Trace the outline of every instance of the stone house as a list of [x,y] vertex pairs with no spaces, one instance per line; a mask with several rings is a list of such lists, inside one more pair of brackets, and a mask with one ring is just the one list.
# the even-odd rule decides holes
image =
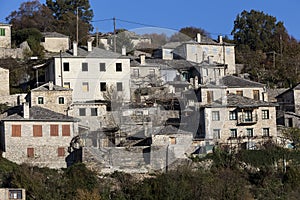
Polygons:
[[44,108],[63,114],[68,115],[68,111],[71,109],[72,99],[72,92],[73,90],[69,88],[65,88],[57,85],[54,85],[52,81],[49,82],[44,84],[36,88],[31,90],[28,96],[30,104],[30,106],[38,106]]
[[68,36],[55,32],[44,32],[42,33],[43,37],[41,43],[45,50],[49,52],[58,52],[63,51],[63,52],[69,49],[69,42],[70,44],[69,38]]
[[218,41],[215,41],[206,37],[204,37],[197,33],[197,41],[192,41],[184,42],[179,46],[172,51],[174,56],[182,58],[193,62],[200,63],[206,60],[210,60],[217,63],[223,64],[227,66],[225,74],[236,74],[235,63],[235,53],[234,44],[224,42],[222,36],[219,36]]
[[9,48],[10,50],[11,46],[11,25],[9,24],[0,23],[0,48]]
[[34,166],[54,168],[57,169],[66,167],[73,163],[74,159],[74,154],[68,152],[72,139],[78,135],[78,119],[65,115],[37,106],[29,107],[29,103],[24,103],[23,107],[18,107],[8,112],[8,116],[1,120],[1,148],[3,157],[18,164],[27,163]]
[[21,188],[0,188],[0,199],[3,200],[10,200],[14,199],[19,200],[26,200],[26,193],[25,189]]
[[224,145],[238,145],[238,147],[242,147],[242,145],[247,145],[243,147],[252,148],[257,147],[264,142],[270,140],[276,141],[277,134],[276,123],[276,106],[275,104],[229,93],[223,99],[219,99],[200,108],[202,130],[205,134],[205,140],[214,144],[218,143]]
[[54,84],[64,87],[71,88],[73,89],[73,101],[77,101],[82,102],[92,100],[108,100],[112,98],[124,101],[130,101],[130,89],[129,85],[130,79],[130,59],[126,56],[113,52],[94,47],[92,47],[92,42],[89,41],[87,47],[77,47],[76,43],[73,44],[73,49],[60,54],[53,57],[52,61],[46,70],[46,81],[52,80]]
[[10,95],[9,80],[9,70],[4,68],[0,67],[0,78],[1,76],[0,85],[0,96],[6,96]]

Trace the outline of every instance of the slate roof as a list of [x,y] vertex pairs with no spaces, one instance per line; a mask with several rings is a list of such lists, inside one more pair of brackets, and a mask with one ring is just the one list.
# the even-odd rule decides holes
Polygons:
[[229,75],[228,76],[224,76],[221,80],[222,83],[226,86],[230,88],[243,88],[248,87],[246,88],[257,87],[264,87],[265,85],[260,83],[249,80],[240,77]]
[[182,59],[169,60],[157,59],[146,59],[145,61],[145,65],[140,65],[139,59],[137,60],[135,60],[131,61],[131,66],[141,66],[139,67],[146,66],[154,66],[162,68],[166,68],[166,69],[170,68],[177,69],[181,69],[190,68],[195,66],[198,65],[197,63],[189,61]]
[[161,47],[164,49],[174,49],[182,44],[182,42],[169,42],[167,43]]
[[230,107],[245,108],[264,107],[273,107],[277,105],[277,104],[269,102],[267,102],[259,100],[255,100],[247,97],[241,96],[234,94],[231,93],[226,96],[227,99],[226,102],[227,103],[222,105],[222,101],[223,100],[219,99],[210,104],[206,105],[206,107]]
[[52,111],[48,109],[37,106],[34,106],[30,107],[29,112],[29,116],[31,116],[27,119],[26,119],[23,117],[22,106],[19,107],[21,108],[17,110],[16,113],[10,115],[1,120],[6,121],[47,121],[66,122],[77,122],[80,120],[79,119],[59,113]]
[[[86,49],[88,48],[84,46],[82,47],[78,47],[77,50],[77,56],[73,56],[73,49],[67,51],[62,53],[62,57],[65,58],[116,58],[114,59],[123,58],[129,58],[126,56],[122,56],[121,54],[107,50],[101,49],[102,48],[93,47],[91,52],[90,52]],[[60,54],[58,54],[53,57],[58,58],[60,57]]]
[[41,34],[45,37],[54,38],[67,38],[69,37],[65,35],[60,33],[54,32],[44,32]]
[[[49,91],[49,83],[46,83],[36,88],[31,90],[32,91]],[[72,89],[63,87],[57,85],[53,85],[53,91],[72,91]]]
[[159,130],[159,132],[154,135],[168,135],[181,134],[185,134],[189,135],[194,133],[186,131],[185,131],[177,128],[171,125],[166,125],[168,126],[165,126]]

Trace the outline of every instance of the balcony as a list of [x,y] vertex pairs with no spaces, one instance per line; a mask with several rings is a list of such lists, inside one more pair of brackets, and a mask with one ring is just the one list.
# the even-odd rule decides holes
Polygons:
[[257,114],[253,115],[252,113],[250,114],[243,114],[238,117],[238,119],[237,124],[239,125],[243,125],[243,124],[247,125],[252,124],[256,124],[257,122]]

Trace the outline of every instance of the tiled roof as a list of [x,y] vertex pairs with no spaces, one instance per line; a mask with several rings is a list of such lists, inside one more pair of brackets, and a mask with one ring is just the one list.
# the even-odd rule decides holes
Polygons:
[[[162,68],[167,68],[182,69],[189,68],[193,67],[197,65],[197,63],[196,63],[182,59],[165,60],[161,59],[146,59],[145,61],[145,65],[143,65],[143,66],[154,66]],[[137,60],[135,60],[131,61],[131,66],[138,66],[142,66],[142,65],[140,65],[139,59]]]
[[18,109],[18,112],[15,113],[6,117],[7,118],[1,119],[4,121],[58,121],[75,122],[80,120],[78,119],[70,116],[64,115],[38,106],[34,106],[29,109],[29,116],[31,116],[27,119],[26,120],[23,116],[22,109]]
[[[95,47],[92,47],[92,51],[90,53],[87,49],[87,47],[78,47],[77,50],[77,56],[73,56],[73,49],[66,52],[62,53],[62,57],[65,58],[70,58],[74,57],[74,58],[78,57],[95,58],[116,58],[114,59],[123,58],[127,58],[126,56],[122,56],[121,54],[107,50]],[[58,54],[53,57],[59,58],[60,56],[60,54]]]
[[[32,91],[49,91],[49,83],[46,83],[36,88],[31,90]],[[53,85],[53,91],[72,91],[72,89],[63,87],[57,85]]]
[[44,32],[41,34],[45,37],[61,38],[67,38],[69,37],[65,35],[60,33],[54,32]]
[[264,87],[265,85],[260,83],[248,80],[240,77],[230,75],[228,76],[224,76],[221,81],[224,85],[230,88],[234,88],[257,87]]

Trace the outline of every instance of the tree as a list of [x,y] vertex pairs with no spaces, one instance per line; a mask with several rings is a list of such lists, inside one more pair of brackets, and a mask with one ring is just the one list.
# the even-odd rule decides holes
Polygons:
[[77,13],[79,18],[79,32],[78,36],[79,40],[78,42],[81,43],[86,42],[88,33],[93,30],[93,26],[91,25],[91,21],[93,17],[93,11],[90,6],[89,0],[83,0],[79,1],[73,0],[55,0],[57,1],[50,0],[46,0],[46,4],[48,8],[52,11],[54,17],[57,21],[57,25],[59,32],[63,33],[70,36],[72,40],[76,40],[76,33]]
[[6,17],[6,21],[7,21],[12,24],[12,27],[13,31],[22,30],[20,29],[29,28],[35,28],[41,31],[51,31],[55,30],[55,29],[53,25],[54,21],[54,18],[50,9],[44,5],[43,5],[37,0],[32,0],[34,1],[29,1],[22,3],[17,11],[13,11],[10,15]]
[[287,139],[291,141],[293,146],[296,150],[300,144],[300,129],[295,127],[291,127],[289,128],[288,128],[284,130],[283,129],[283,134],[286,138]]
[[180,29],[179,32],[176,33],[171,36],[170,39],[171,42],[181,42],[195,39],[196,38],[198,33],[202,34],[200,35],[202,36],[210,38],[210,34],[208,32],[201,28],[198,28],[190,26],[191,27],[185,27]]
[[[121,53],[122,53],[122,48],[124,47],[126,48],[126,52],[132,52],[130,51],[134,50],[134,46],[130,38],[127,33],[129,32],[127,31],[119,31],[119,32],[116,36],[116,52]],[[110,49],[113,50],[114,50],[114,36],[111,37],[107,39],[111,40],[110,45]]]

